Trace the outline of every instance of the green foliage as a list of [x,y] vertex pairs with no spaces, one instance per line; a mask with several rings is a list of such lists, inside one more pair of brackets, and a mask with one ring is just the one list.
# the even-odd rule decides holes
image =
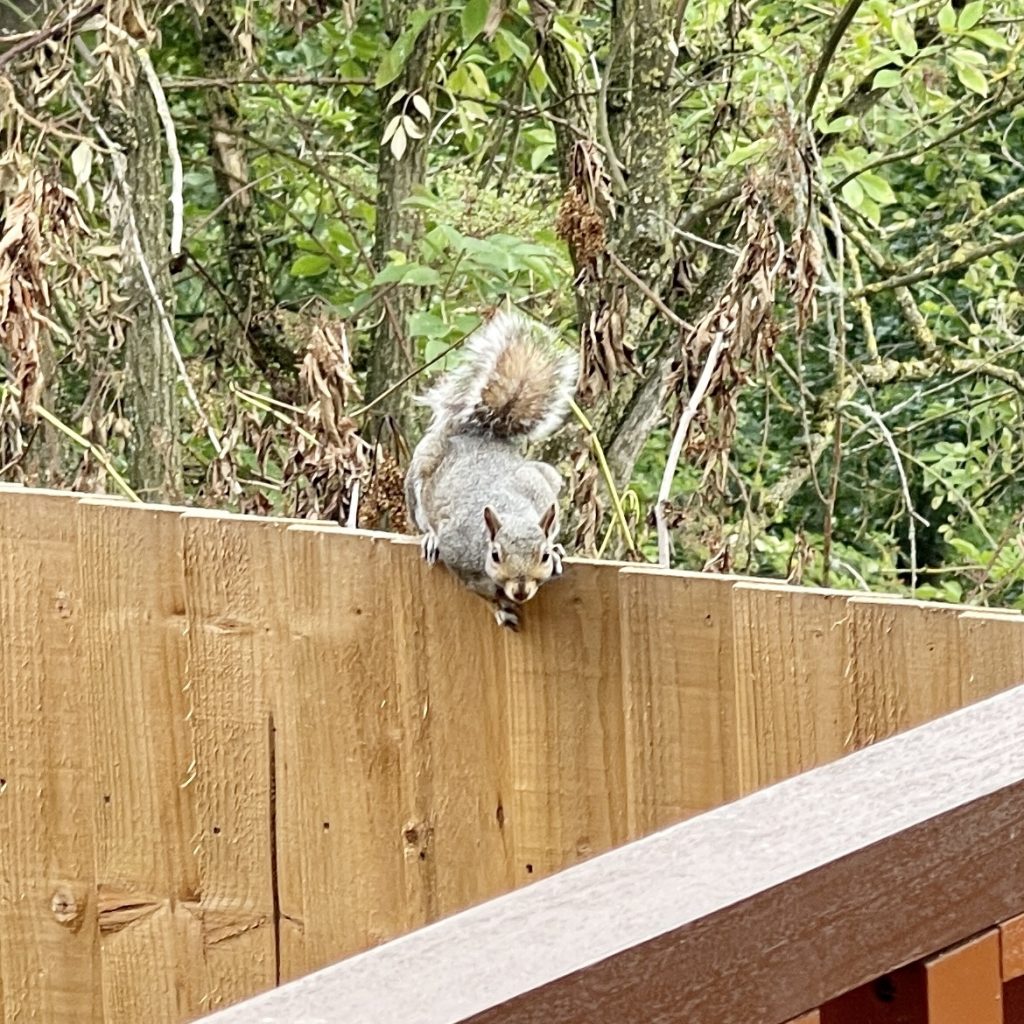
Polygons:
[[[777,291],[778,361],[747,370],[734,402],[735,429],[727,449],[705,462],[702,446],[721,424],[700,419],[674,484],[676,563],[695,568],[729,550],[729,568],[844,587],[884,589],[949,600],[991,600],[1024,608],[1022,396],[1012,374],[1024,374],[1022,250],[1006,248],[929,277],[939,262],[1024,230],[1023,202],[1000,202],[1024,187],[1024,106],[1008,103],[1021,88],[1022,0],[909,7],[884,0],[863,3],[826,66],[821,90],[808,112],[805,95],[835,21],[834,10],[782,0],[738,8],[725,0],[686,5],[664,94],[680,159],[663,185],[683,213],[748,180],[771,202],[786,240],[805,222],[818,231],[824,250],[817,316],[800,332],[784,287]],[[436,371],[486,309],[511,300],[576,337],[581,327],[577,270],[555,228],[563,188],[557,154],[572,108],[553,82],[564,62],[586,102],[606,101],[608,119],[625,119],[634,85],[619,78],[628,56],[605,5],[558,5],[539,49],[534,7],[520,0],[502,10],[489,0],[458,5],[409,5],[404,27],[388,33],[381,4],[328,5],[302,25],[279,3],[253,7],[228,95],[235,120],[229,127],[212,125],[211,98],[220,85],[202,84],[209,45],[184,4],[162,14],[153,58],[166,90],[184,166],[185,233],[190,262],[174,279],[175,335],[218,431],[236,436],[232,458],[244,484],[216,491],[211,482],[221,470],[205,432],[192,424],[183,438],[189,493],[264,511],[290,509],[280,488],[293,452],[266,437],[295,430],[297,404],[269,401],[282,383],[238,355],[229,342],[247,316],[232,291],[232,218],[243,220],[258,248],[275,316],[318,309],[347,323],[356,378],[364,381],[373,329],[388,313],[389,296],[408,295],[410,312],[400,327],[415,362]],[[95,238],[83,256],[93,277],[80,309],[113,280],[119,240],[104,236],[110,162],[87,133],[84,142],[41,145],[39,159],[77,194]],[[374,260],[382,150],[401,163],[418,140],[427,139],[429,174],[408,201],[418,227]],[[690,238],[667,231],[658,242],[695,280],[743,241],[738,206],[723,203],[691,224]],[[84,350],[103,351],[107,335],[95,325],[86,341],[58,347],[64,373],[53,392],[54,405],[69,421],[100,420]],[[755,528],[775,487],[805,463],[844,386],[882,359],[918,367],[876,385],[865,381],[838,415],[842,444],[823,444],[806,479]],[[661,483],[671,432],[662,416],[639,458],[628,486],[643,514],[632,517],[645,553],[657,552],[647,518]],[[443,47],[427,90],[411,87],[402,72],[428,26],[442,29]],[[644,373],[677,335],[655,311],[635,347]],[[674,283],[661,294],[679,316],[696,323],[715,298]],[[246,181],[227,185],[217,171],[218,130],[244,155]],[[924,274],[906,294],[891,286],[864,291],[908,269]],[[78,108],[63,96],[32,117],[69,118]],[[628,131],[618,158],[629,171]],[[621,199],[611,234],[627,219]]]

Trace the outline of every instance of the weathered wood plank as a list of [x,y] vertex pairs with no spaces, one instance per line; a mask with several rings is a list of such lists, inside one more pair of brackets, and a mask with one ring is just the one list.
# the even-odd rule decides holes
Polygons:
[[404,899],[404,863],[401,717],[395,678],[390,549],[388,538],[320,527],[296,527],[276,533],[265,569],[282,584],[291,602],[289,647],[292,677],[272,698],[275,707],[276,823],[281,978],[287,980],[394,937],[411,927]]
[[82,693],[89,702],[97,795],[93,812],[96,831],[95,857],[103,979],[102,992],[106,1024],[175,1024],[201,1009],[194,961],[202,956],[202,936],[195,910],[199,881],[193,846],[195,831],[191,789],[185,786],[193,756],[185,692],[185,617],[180,514],[145,506],[86,499],[75,507],[81,612],[77,632]]
[[684,1020],[691,1024],[776,1024],[882,975],[894,964],[909,963],[1024,909],[1024,852],[1018,839],[1024,826],[1024,685],[712,811],[332,967],[209,1019],[209,1024],[327,1022],[343,1006],[348,1024],[398,1019],[413,1024],[518,1024]]
[[1001,942],[1001,973],[1005,983],[1024,976],[1024,913],[1000,924]]
[[962,706],[958,616],[957,607],[906,601],[897,601],[857,595],[849,600],[850,617],[848,631],[850,651],[849,700],[845,709],[844,736],[847,750],[854,750]]
[[617,585],[619,576],[615,566],[573,561],[563,578],[546,587],[524,610],[522,632],[508,636],[505,648],[508,695],[509,767],[512,801],[514,879],[519,883],[534,880],[626,841],[626,795]]
[[1024,615],[987,610],[971,609],[961,613],[959,617],[962,693],[964,703],[981,699],[1024,681]]
[[74,497],[59,493],[25,494],[13,488],[0,491],[0,849],[0,987],[4,1021],[36,1020],[56,1024],[103,1021],[94,865],[94,760],[89,727],[89,694],[78,682],[76,637],[83,608],[78,583]]
[[739,794],[735,697],[732,580],[717,576],[626,568],[619,578],[623,692],[629,837],[635,838],[714,807]]
[[273,725],[270,692],[284,684],[286,653],[279,648],[281,619],[273,612],[287,602],[277,581],[266,576],[258,546],[261,533],[283,527],[256,520],[245,522],[191,512],[183,517],[184,573],[187,638],[186,682],[194,747],[194,790],[200,894],[197,909],[202,925],[204,953],[199,969],[204,1011],[224,1006],[275,984],[278,980],[272,789]]
[[846,643],[847,595],[829,591],[796,591],[789,588],[764,585],[737,584],[733,589],[739,776],[741,792],[750,792],[841,756],[844,752],[842,722],[846,688],[847,647]]
[[408,538],[393,541],[392,598],[397,689],[402,718],[402,755],[405,819],[402,824],[409,928],[508,891],[514,884],[513,793],[510,778],[508,700],[505,649],[508,633],[498,627],[483,600],[465,590],[442,566],[428,567],[420,557],[418,542]]

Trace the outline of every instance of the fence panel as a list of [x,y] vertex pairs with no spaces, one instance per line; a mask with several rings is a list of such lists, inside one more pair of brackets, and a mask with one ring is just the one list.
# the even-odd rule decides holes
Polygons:
[[401,717],[394,677],[394,640],[390,610],[390,543],[325,527],[295,527],[273,534],[268,571],[291,601],[289,628],[290,671],[280,693],[275,695],[275,827],[281,979],[292,978],[396,936],[418,922],[410,920],[405,906],[402,822],[403,806]]
[[185,599],[187,622],[186,688],[191,700],[190,718],[195,750],[194,797],[200,889],[198,910],[202,922],[204,955],[200,966],[205,1011],[233,1002],[250,992],[274,986],[278,979],[278,945],[272,826],[273,758],[272,694],[288,684],[287,651],[280,649],[283,624],[277,613],[287,606],[278,581],[268,577],[263,556],[269,532],[282,528],[274,524],[189,513],[183,518]]
[[626,743],[627,803],[630,836],[635,838],[721,804],[738,795],[732,583],[725,578],[637,569],[622,570],[620,577],[623,705]]
[[194,965],[202,962],[202,934],[197,912],[198,866],[194,851],[195,824],[190,791],[185,787],[193,757],[184,680],[185,651],[181,519],[175,511],[84,501],[75,510],[80,601],[77,632],[81,692],[90,705],[90,732],[96,794],[92,810],[105,1020],[110,1024],[179,1020],[202,1007]]
[[1024,616],[794,588],[762,581],[580,562],[525,609],[523,633],[509,635],[441,568],[426,567],[413,540],[312,526],[0,487],[0,823],[5,867],[0,873],[0,995],[7,1018],[176,1024],[501,893],[1024,680]]
[[513,879],[520,883],[545,876],[590,855],[605,851],[626,840],[626,799],[618,604],[618,573],[611,565],[577,564],[569,575],[548,587],[525,611],[523,632],[507,638],[505,647],[510,736],[510,778],[513,845]]
[[78,651],[76,629],[82,602],[78,587],[74,497],[60,494],[36,494],[29,498],[4,488],[0,493],[0,671],[3,699],[0,703],[0,833],[0,984],[6,1020],[37,1020],[55,1024],[103,1022],[94,855],[94,756],[90,740],[88,692],[76,684]]

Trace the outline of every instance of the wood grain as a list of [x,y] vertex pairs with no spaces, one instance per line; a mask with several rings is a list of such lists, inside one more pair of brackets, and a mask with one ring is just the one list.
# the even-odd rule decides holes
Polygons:
[[522,632],[507,637],[505,646],[508,698],[509,762],[514,876],[517,883],[535,880],[626,841],[626,796],[618,608],[618,572],[612,566],[571,561],[563,578],[549,585],[524,609]]
[[842,721],[845,698],[847,596],[836,592],[802,591],[764,585],[737,584],[733,589],[736,693],[740,791],[750,792],[841,756],[844,751]]
[[997,611],[971,609],[961,613],[959,617],[962,693],[964,704],[987,697],[1024,681],[1024,616],[1019,613],[1002,613]]
[[194,771],[188,782],[194,789],[199,886],[198,912],[202,924],[203,958],[199,968],[204,1012],[232,1002],[277,983],[277,919],[275,909],[274,844],[272,832],[273,724],[269,694],[284,683],[287,656],[280,646],[283,621],[276,613],[288,602],[278,583],[265,573],[261,558],[266,531],[282,528],[266,521],[239,522],[198,512],[183,516],[183,549],[187,642],[186,685],[195,756]]
[[96,803],[88,691],[78,683],[76,632],[83,609],[76,565],[75,497],[61,493],[33,494],[30,501],[15,489],[0,491],[0,681],[0,845],[0,987],[5,1021],[36,1020],[56,1024],[103,1021],[92,822]]
[[635,838],[702,812],[739,795],[735,698],[732,581],[721,577],[638,569],[622,570],[619,581],[628,822],[629,836]]
[[844,745],[850,751],[930,720],[962,705],[958,620],[959,608],[911,601],[896,601],[857,595],[849,600],[850,699],[845,711]]
[[402,726],[405,892],[410,928],[508,891],[515,883],[513,821],[514,794],[510,782],[509,721],[505,645],[509,634],[497,626],[486,603],[463,588],[442,566],[428,567],[420,558],[418,542],[406,539],[393,541],[391,571],[395,669]]
[[82,692],[89,703],[96,790],[93,812],[104,1013],[106,1024],[175,1024],[200,1010],[194,962],[202,957],[202,934],[195,910],[200,880],[193,848],[195,825],[190,789],[185,786],[193,756],[185,693],[185,617],[180,514],[129,504],[91,500],[78,503],[75,513],[81,610],[77,630]]
[[276,826],[281,978],[290,979],[401,934],[410,926],[404,900],[404,860],[401,719],[394,667],[390,549],[388,539],[338,529],[297,527],[277,533],[266,567],[290,597],[290,680],[272,697],[275,708]]
[[775,1024],[877,978],[894,964],[909,963],[1020,912],[1024,905],[1024,744],[1024,687],[1019,687],[712,811],[317,973],[210,1019],[209,1024],[328,1022],[341,1006],[348,1024],[398,1019],[411,1024],[518,1024],[686,1021],[690,1024]]

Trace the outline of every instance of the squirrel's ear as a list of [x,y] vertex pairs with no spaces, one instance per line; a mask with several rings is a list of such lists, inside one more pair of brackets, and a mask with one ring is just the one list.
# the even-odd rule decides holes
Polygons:
[[483,514],[485,522],[491,542],[495,540],[497,534],[501,527],[501,523],[493,509],[489,506],[485,506]]
[[553,536],[557,529],[556,525],[557,513],[557,506],[553,503],[545,512],[541,518],[540,522],[540,526],[543,532],[550,538]]

